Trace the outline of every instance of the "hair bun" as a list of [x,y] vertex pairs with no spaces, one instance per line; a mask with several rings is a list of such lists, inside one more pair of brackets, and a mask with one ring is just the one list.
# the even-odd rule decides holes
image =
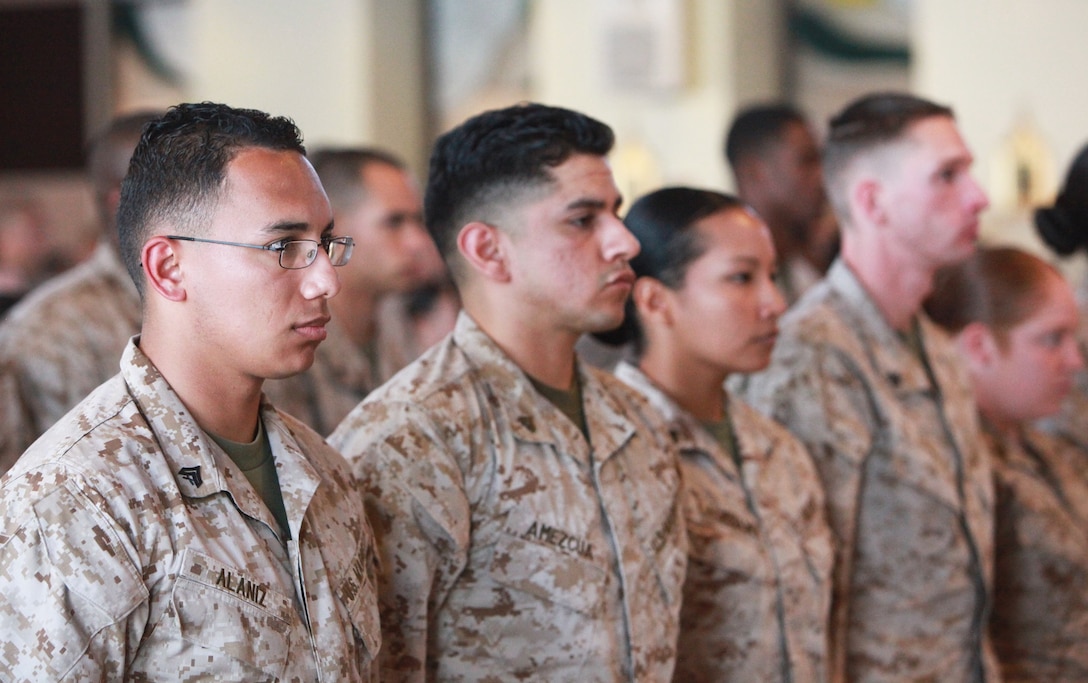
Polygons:
[[1060,206],[1037,208],[1034,213],[1034,221],[1037,232],[1044,242],[1059,255],[1066,256],[1073,254],[1077,249],[1085,246],[1084,240],[1085,234],[1077,228],[1076,223],[1067,210]]

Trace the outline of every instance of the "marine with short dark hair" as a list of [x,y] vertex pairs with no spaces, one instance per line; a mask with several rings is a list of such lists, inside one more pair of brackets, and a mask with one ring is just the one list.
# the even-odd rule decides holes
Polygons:
[[618,326],[634,279],[628,262],[639,246],[617,216],[621,199],[605,157],[613,145],[612,131],[601,122],[572,111],[534,103],[480,114],[439,138],[432,155],[424,205],[427,223],[461,293],[464,309],[452,334],[364,400],[329,438],[350,460],[363,482],[383,568],[379,586],[383,629],[382,676],[387,680],[671,681],[675,659],[681,585],[685,567],[684,525],[677,506],[679,479],[676,454],[660,416],[629,387],[578,360],[573,348],[580,334]]
[[256,111],[205,103],[179,105],[146,126],[123,183],[118,218],[122,256],[143,300],[143,328],[124,350],[120,374],[104,383],[30,447],[0,483],[0,680],[367,680],[381,641],[375,591],[375,553],[360,490],[344,460],[304,424],[276,410],[261,394],[263,379],[288,376],[309,367],[329,319],[328,301],[340,288],[334,268],[350,258],[352,241],[332,234],[332,212],[293,122]]

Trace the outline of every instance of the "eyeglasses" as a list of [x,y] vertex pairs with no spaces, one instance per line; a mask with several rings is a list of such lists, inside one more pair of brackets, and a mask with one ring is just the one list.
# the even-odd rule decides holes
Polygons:
[[320,242],[312,240],[282,240],[266,245],[261,245],[224,241],[177,235],[166,235],[167,239],[215,244],[256,249],[278,253],[279,265],[285,269],[302,269],[311,265],[316,259],[319,251],[325,251],[334,267],[344,266],[351,257],[354,246],[354,239],[348,236],[334,237],[322,237]]

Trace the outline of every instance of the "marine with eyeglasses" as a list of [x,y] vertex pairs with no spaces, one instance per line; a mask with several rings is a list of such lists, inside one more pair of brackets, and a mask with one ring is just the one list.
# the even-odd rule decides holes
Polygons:
[[329,319],[328,300],[341,288],[334,267],[348,263],[354,241],[332,235],[332,212],[293,123],[261,112],[205,103],[179,105],[145,128],[122,188],[118,219],[123,260],[143,299],[143,326],[124,351],[120,373],[99,387],[29,448],[0,483],[0,680],[370,681],[381,640],[376,599],[374,538],[362,504],[362,492],[347,464],[316,432],[273,406],[262,393],[263,380],[298,373],[310,366]]

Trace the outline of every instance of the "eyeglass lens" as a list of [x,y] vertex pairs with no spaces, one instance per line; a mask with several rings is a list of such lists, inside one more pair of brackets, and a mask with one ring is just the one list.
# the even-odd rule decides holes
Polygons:
[[333,266],[338,267],[347,264],[352,251],[353,243],[347,240],[337,239],[320,244],[311,240],[296,240],[285,243],[284,248],[280,253],[280,263],[282,267],[289,269],[299,269],[304,268],[312,264],[316,258],[320,249],[325,249]]

